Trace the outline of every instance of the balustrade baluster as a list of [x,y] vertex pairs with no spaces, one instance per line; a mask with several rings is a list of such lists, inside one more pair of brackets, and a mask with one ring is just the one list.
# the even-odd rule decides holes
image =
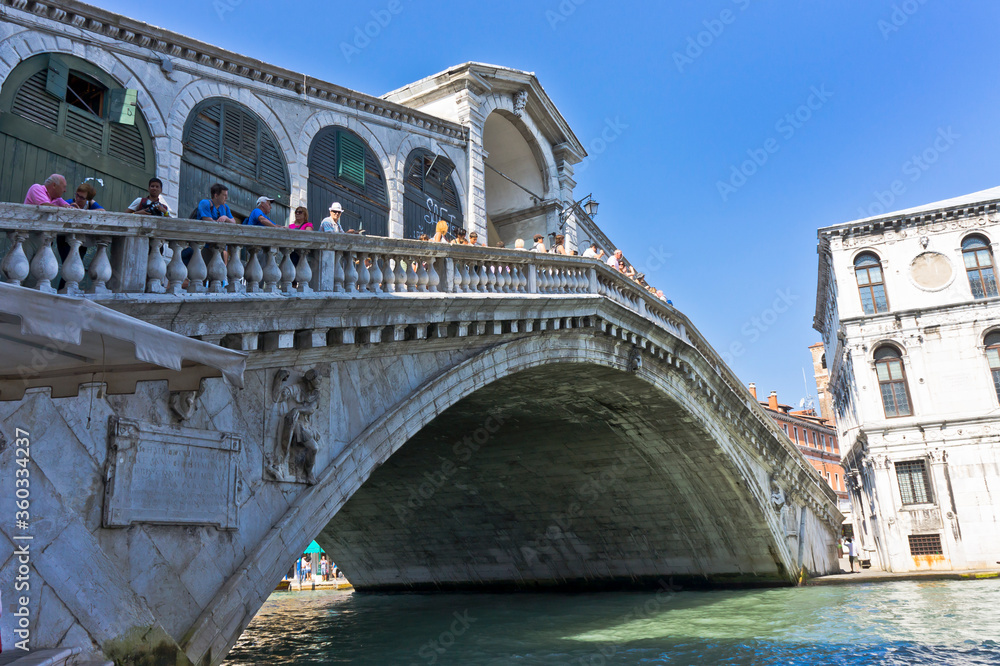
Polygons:
[[495,265],[491,265],[486,268],[487,292],[492,293],[496,293],[499,291],[498,286],[498,278],[497,273],[498,267]]
[[278,248],[272,247],[265,248],[266,256],[266,262],[263,271],[264,293],[279,293],[280,289],[278,284],[282,277],[281,271],[277,264],[275,256]]
[[299,255],[295,277],[298,292],[303,293],[312,293],[312,288],[310,284],[312,279],[312,272],[309,259],[312,253],[312,250],[303,249],[298,250]]
[[501,285],[503,293],[509,293],[512,291],[513,277],[510,272],[510,266],[506,264],[501,264],[498,268],[500,272],[500,276],[504,283]]
[[542,266],[538,268],[538,289],[539,293],[548,293],[550,284],[549,271],[546,267]]
[[407,281],[408,279],[407,260],[402,257],[398,256],[394,258],[395,264],[394,272],[395,276],[395,289],[396,293],[404,293],[408,291]]
[[526,273],[525,266],[519,264],[518,269],[520,284],[519,292],[523,293],[528,293],[528,278]]
[[29,273],[29,263],[23,248],[23,243],[27,237],[27,233],[16,231],[12,231],[8,233],[12,245],[2,263],[0,263],[0,270],[3,274],[4,282],[20,286]]
[[373,293],[382,293],[383,272],[379,264],[381,257],[375,253],[370,255],[371,261],[369,291]]
[[468,266],[465,260],[458,260],[456,269],[456,273],[458,278],[458,282],[456,290],[458,292],[463,293],[468,291],[470,275],[469,274]]
[[570,283],[568,273],[568,269],[563,267],[559,269],[558,273],[559,277],[558,290],[559,293],[569,293],[570,291],[569,287]]
[[210,293],[223,293],[225,289],[227,270],[226,266],[222,258],[222,253],[225,249],[225,245],[211,244],[211,250],[212,254],[207,269],[208,287],[207,291]]
[[414,267],[415,263],[411,258],[407,257],[405,260],[406,264],[406,283],[408,292],[417,292],[418,276]]
[[419,292],[426,292],[429,278],[424,262],[420,257],[416,257],[416,290]]
[[344,262],[344,252],[336,251],[334,255],[334,292],[345,292],[345,276],[343,264]]
[[369,269],[366,265],[366,261],[369,257],[368,253],[358,253],[358,261],[357,265],[358,275],[358,292],[364,292],[369,291],[369,285],[371,277]]
[[261,283],[263,279],[263,270],[258,258],[261,248],[252,246],[249,250],[249,258],[246,267],[245,275],[246,283],[246,291],[250,293],[260,293],[263,291]]
[[189,244],[192,249],[192,255],[188,262],[188,282],[187,291],[190,293],[202,293],[206,291],[205,282],[208,274],[208,270],[202,255],[202,248],[204,244],[199,242],[193,242]]
[[112,275],[112,268],[109,259],[107,250],[111,242],[109,238],[99,238],[96,243],[97,251],[91,264],[88,276],[91,281],[91,285],[86,291],[91,294],[105,294],[110,292],[106,285],[107,281],[111,279]]
[[181,241],[173,240],[169,242],[172,252],[172,257],[166,269],[166,276],[168,280],[167,292],[173,294],[178,295],[182,292],[182,288],[183,283],[187,278],[188,271],[182,260],[182,252],[187,247],[187,243]]
[[478,275],[479,277],[478,292],[485,293],[489,291],[489,283],[488,270],[485,263],[478,266]]
[[383,289],[385,293],[394,293],[396,290],[396,278],[390,255],[381,255],[381,266],[384,278],[384,287]]
[[247,286],[243,283],[244,273],[245,273],[241,255],[242,253],[242,246],[237,245],[229,247],[229,261],[226,268],[227,282],[226,290],[230,293],[245,293]]
[[351,293],[355,292],[357,288],[359,274],[355,262],[355,252],[344,252],[344,288],[346,292]]
[[437,259],[432,258],[427,261],[427,272],[428,278],[427,287],[427,291],[433,292],[437,292],[440,284],[440,276],[435,266]]
[[280,273],[279,290],[287,294],[294,292],[293,285],[296,275],[295,266],[291,258],[292,250],[288,248],[278,250],[284,255],[279,269]]
[[[162,252],[163,240],[153,237],[150,241],[150,250],[147,260],[147,270],[146,293],[163,293],[165,289],[163,281],[166,276],[166,264]],[[83,273],[82,261],[79,261],[79,276],[74,282],[67,278],[68,271],[72,265],[74,254],[79,260],[79,254],[77,250],[80,244],[75,235],[69,237],[71,246],[70,254],[63,266],[63,279],[67,282],[62,293],[76,293],[78,289],[78,282],[82,279]],[[71,287],[72,282],[74,291],[70,291]]]
[[57,291],[51,286],[51,281],[58,275],[59,265],[51,246],[55,237],[54,233],[44,232],[39,235],[40,244],[30,263],[30,274],[35,282],[35,288],[40,291],[51,293]]
[[479,276],[477,267],[471,263],[468,266],[468,287],[466,291],[471,292],[477,292],[479,284]]

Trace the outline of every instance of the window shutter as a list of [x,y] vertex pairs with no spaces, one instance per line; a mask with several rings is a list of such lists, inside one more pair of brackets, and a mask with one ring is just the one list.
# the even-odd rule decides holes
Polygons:
[[65,136],[98,151],[102,149],[104,129],[105,124],[103,120],[89,113],[81,111],[74,107],[67,107]]
[[58,124],[60,102],[46,93],[46,70],[41,70],[25,81],[18,90],[12,105],[12,112],[21,117],[55,131]]
[[338,176],[362,188],[365,186],[365,147],[360,141],[348,133],[340,132],[338,136],[339,157],[338,162]]
[[192,121],[187,138],[187,144],[194,152],[217,160],[220,159],[220,144],[221,105],[214,105],[203,108]]
[[60,100],[65,100],[68,82],[69,68],[65,62],[55,54],[50,54],[48,64],[45,89],[50,94]]
[[127,125],[134,125],[136,108],[137,90],[133,89],[116,89],[109,91],[110,99],[110,105],[109,120],[112,122]]
[[135,166],[142,168],[146,167],[144,147],[139,129],[131,124],[125,125],[112,122],[110,126],[109,149],[108,154]]

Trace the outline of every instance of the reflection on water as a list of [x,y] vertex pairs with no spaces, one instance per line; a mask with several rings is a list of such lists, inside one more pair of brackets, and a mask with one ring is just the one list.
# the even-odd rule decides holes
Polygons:
[[514,664],[731,664],[735,665],[820,664],[948,664],[959,665],[1000,664],[1000,579],[977,581],[928,581],[746,591],[571,594],[440,594],[360,595],[347,592],[274,593],[230,654],[227,664],[429,664],[491,665]]

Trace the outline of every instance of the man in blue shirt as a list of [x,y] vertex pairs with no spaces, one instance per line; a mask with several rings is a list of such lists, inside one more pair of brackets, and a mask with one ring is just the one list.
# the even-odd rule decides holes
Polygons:
[[262,195],[256,202],[256,206],[251,213],[249,217],[244,220],[243,225],[274,227],[280,226],[273,223],[268,217],[271,211],[271,203],[275,200]]
[[233,216],[231,211],[226,202],[228,198],[228,188],[218,182],[210,187],[210,199],[203,199],[198,203],[197,217],[205,221],[215,221],[234,224],[238,222]]

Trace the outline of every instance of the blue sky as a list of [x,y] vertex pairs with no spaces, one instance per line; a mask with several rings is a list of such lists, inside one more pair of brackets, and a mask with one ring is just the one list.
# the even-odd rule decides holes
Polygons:
[[[777,389],[781,402],[796,403],[804,394],[802,367],[814,394],[808,345],[820,340],[811,326],[816,290],[816,228],[887,210],[895,210],[996,186],[1000,142],[997,29],[1000,24],[1000,4],[981,0],[856,0],[766,3],[761,0],[716,0],[696,2],[603,2],[599,0],[508,0],[504,3],[387,1],[270,3],[262,0],[178,0],[167,5],[149,0],[99,0],[102,7],[260,59],[377,96],[470,59],[534,72],[592,157],[577,179],[579,196],[592,192],[602,205],[597,220],[633,262],[687,314],[745,382],[756,381],[759,393]],[[613,142],[595,143],[609,122],[621,129]],[[368,44],[356,39],[368,22],[381,20]]]

